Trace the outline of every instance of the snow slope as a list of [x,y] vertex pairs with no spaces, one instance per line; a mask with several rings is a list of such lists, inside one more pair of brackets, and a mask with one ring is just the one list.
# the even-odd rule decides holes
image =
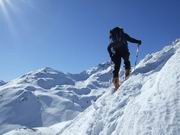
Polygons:
[[118,92],[112,95],[107,92],[102,97],[97,100],[95,109],[91,106],[83,113],[76,118],[65,128],[59,132],[59,135],[101,135],[151,135],[180,135],[180,43],[178,40],[174,45],[168,46],[161,51],[147,56],[144,60],[141,61],[137,68],[132,74],[132,75],[127,81],[123,83]]
[[118,92],[112,94],[112,86],[109,86],[104,94],[100,97],[90,106],[82,112],[76,117],[73,120],[62,123],[57,124],[46,128],[44,127],[29,129],[17,129],[10,132],[4,135],[20,135],[24,134],[33,135],[179,135],[180,133],[180,40],[179,40],[166,47],[159,52],[147,55],[138,65],[129,78],[121,86]]
[[34,71],[32,71],[14,80],[10,81],[6,84],[0,87],[0,134],[4,133],[13,129],[22,127],[26,127],[30,128],[35,127],[49,126],[57,123],[71,120],[81,112],[91,105],[91,101],[94,101],[101,96],[109,85],[109,81],[111,78],[111,68],[109,67],[109,63],[103,63],[89,70],[83,72],[79,74],[67,74],[55,70],[50,68],[44,68]]

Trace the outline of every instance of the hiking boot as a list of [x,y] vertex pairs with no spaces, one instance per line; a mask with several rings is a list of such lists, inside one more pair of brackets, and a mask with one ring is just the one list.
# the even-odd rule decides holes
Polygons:
[[129,76],[131,72],[131,70],[130,69],[126,69],[125,72],[125,78],[127,79]]
[[117,78],[113,78],[113,83],[115,87],[115,91],[116,90],[118,89],[120,85],[118,76]]

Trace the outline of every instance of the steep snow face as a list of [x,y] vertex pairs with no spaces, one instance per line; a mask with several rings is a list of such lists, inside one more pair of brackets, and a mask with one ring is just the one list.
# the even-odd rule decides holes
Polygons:
[[65,128],[59,132],[59,135],[111,135],[145,135],[149,134],[154,135],[179,135],[180,131],[180,64],[180,42],[176,41],[173,45],[165,47],[162,51],[149,55],[145,59],[141,61],[137,68],[132,74],[130,78],[122,84],[118,92],[110,95],[110,90],[101,97],[97,101],[94,105],[90,107],[77,117]]
[[[0,87],[0,134],[4,133],[12,129],[24,126],[31,128],[34,127],[49,126],[56,123],[71,120],[81,112],[91,105],[91,101],[97,100],[105,91],[109,84],[111,77],[111,70],[108,63],[104,63],[94,68],[90,69],[94,72],[85,71],[79,74],[66,74],[55,70],[50,68],[45,68],[30,72],[14,80],[8,82],[7,84]],[[85,79],[83,77],[85,73]]]

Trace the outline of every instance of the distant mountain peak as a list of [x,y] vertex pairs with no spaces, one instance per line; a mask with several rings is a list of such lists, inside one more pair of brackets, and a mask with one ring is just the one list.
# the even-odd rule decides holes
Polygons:
[[58,73],[61,72],[50,67],[46,67],[42,68],[36,71],[43,72],[54,72]]
[[0,80],[0,86],[4,85],[5,84],[7,83],[2,80]]
[[86,70],[87,74],[89,74],[90,75],[95,73],[96,72],[106,69],[111,66],[111,63],[109,62],[104,62],[97,65],[98,66],[93,67],[88,70]]

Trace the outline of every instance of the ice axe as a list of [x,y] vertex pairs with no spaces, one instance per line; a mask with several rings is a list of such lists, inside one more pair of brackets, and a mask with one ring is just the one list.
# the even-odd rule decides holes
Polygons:
[[134,69],[136,67],[139,55],[139,47],[140,45],[138,43],[137,47],[136,54],[135,66]]

